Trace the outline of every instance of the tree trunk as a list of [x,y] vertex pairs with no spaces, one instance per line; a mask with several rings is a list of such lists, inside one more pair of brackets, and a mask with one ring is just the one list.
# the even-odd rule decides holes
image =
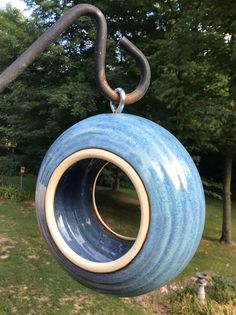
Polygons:
[[116,171],[115,179],[112,189],[112,191],[117,192],[119,191],[120,187],[120,173],[118,167]]
[[220,240],[220,242],[224,242],[229,244],[232,242],[231,235],[231,210],[232,212],[231,206],[232,208],[231,201],[231,189],[232,169],[232,163],[233,161],[231,157],[225,157],[224,179],[223,186],[223,213],[222,230],[222,234]]

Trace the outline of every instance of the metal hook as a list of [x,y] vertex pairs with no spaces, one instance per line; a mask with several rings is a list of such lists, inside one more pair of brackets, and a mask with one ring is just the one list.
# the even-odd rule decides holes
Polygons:
[[[106,79],[105,68],[106,45],[107,37],[107,26],[105,18],[103,14],[99,9],[92,5],[86,4],[79,4],[68,10],[53,26],[52,26],[43,34],[20,56],[0,75],[0,93],[25,70],[29,65],[33,63],[50,44],[55,41],[55,39],[81,16],[89,16],[95,20],[97,31],[95,47],[95,72],[97,85],[104,96],[115,103],[119,103],[119,96],[109,85]],[[123,37],[120,42],[120,45],[139,63],[141,70],[141,76],[140,81],[136,89],[132,92],[126,95],[126,104],[131,104],[142,98],[146,92],[150,84],[151,73],[149,64],[146,58],[139,49],[130,42],[127,38]]]

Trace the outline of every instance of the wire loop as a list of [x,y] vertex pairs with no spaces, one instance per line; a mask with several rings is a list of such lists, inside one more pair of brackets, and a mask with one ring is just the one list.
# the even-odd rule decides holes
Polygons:
[[122,113],[125,106],[126,96],[125,91],[121,88],[116,88],[115,91],[120,97],[120,101],[118,106],[116,106],[111,100],[110,102],[110,106],[113,113]]

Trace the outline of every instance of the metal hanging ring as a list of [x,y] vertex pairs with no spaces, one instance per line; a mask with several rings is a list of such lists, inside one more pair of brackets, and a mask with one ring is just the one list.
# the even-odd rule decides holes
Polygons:
[[122,113],[125,105],[126,96],[125,91],[121,88],[116,88],[115,91],[118,95],[119,93],[120,98],[120,102],[118,106],[116,106],[111,100],[110,102],[110,106],[113,113]]

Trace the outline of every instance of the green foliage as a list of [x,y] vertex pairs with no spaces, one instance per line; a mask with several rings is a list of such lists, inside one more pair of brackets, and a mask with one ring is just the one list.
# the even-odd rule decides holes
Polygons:
[[[163,123],[182,140],[191,152],[204,152],[219,151],[222,155],[235,153],[236,141],[235,136],[236,106],[231,87],[232,77],[231,68],[236,64],[232,61],[234,42],[233,35],[229,40],[225,40],[226,36],[223,19],[221,26],[214,20],[209,12],[214,12],[214,6],[218,7],[218,3],[203,1],[190,4],[185,1],[178,1],[178,12],[170,4],[170,11],[174,19],[162,39],[156,39],[152,44],[153,48],[158,47],[151,56],[151,64],[155,67],[151,91],[152,97],[161,105]],[[224,17],[231,14],[228,10]],[[236,9],[232,3],[232,10]],[[229,34],[234,34],[232,29]]]
[[[108,80],[113,87],[122,85],[127,92],[137,85],[139,77],[139,70],[132,60],[119,48],[115,49],[116,40],[122,35],[128,36],[149,58],[152,70],[152,85],[145,99],[135,107],[127,107],[128,111],[150,118],[164,125],[176,135],[193,154],[216,151],[234,155],[236,127],[236,107],[233,89],[235,40],[234,36],[235,24],[232,20],[232,12],[235,12],[235,4],[221,7],[217,2],[207,1],[189,3],[185,1],[161,1],[156,4],[151,1],[125,1],[103,0],[95,3],[107,16],[109,34],[106,63]],[[94,50],[95,29],[89,18],[82,18],[64,33],[21,78],[4,97],[1,106],[6,127],[4,131],[9,137],[13,137],[18,144],[18,152],[26,154],[27,158],[35,167],[52,141],[64,130],[73,123],[92,114],[108,110],[107,102],[102,100],[95,88],[94,76],[92,70],[92,57]],[[24,34],[28,41],[32,40],[57,20],[66,10],[80,1],[42,1],[25,0],[35,10],[31,23],[25,21],[18,29],[32,28],[32,31]],[[10,29],[15,26],[14,20],[10,20],[10,25],[5,25]],[[6,38],[5,46],[8,51],[11,45]],[[15,36],[21,38],[17,31]],[[93,0],[87,2],[93,4]]]
[[[30,196],[30,198],[34,199],[35,190],[36,184],[36,176],[29,174],[24,174],[22,180],[22,187],[25,192]],[[17,188],[21,187],[20,186],[21,181],[20,174],[17,175],[19,176],[16,176],[8,177],[7,182],[8,184]]]
[[215,314],[214,308],[211,303],[202,304],[197,298],[197,294],[196,289],[188,287],[184,288],[186,289],[172,293],[169,297],[169,301],[171,310],[171,314],[176,315],[182,315],[186,314],[191,315],[207,315],[205,314],[211,315]]
[[234,278],[225,277],[217,275],[213,275],[215,276],[212,276],[212,282],[208,289],[207,288],[207,293],[209,297],[210,298],[221,304],[226,304],[232,301],[235,305],[236,303],[236,282]]
[[116,176],[118,176],[119,180],[119,184],[120,188],[127,188],[134,189],[132,183],[125,173],[124,173],[118,168],[114,165],[110,163],[107,165],[106,165],[98,177],[97,186],[100,186],[112,188],[114,187]]
[[20,165],[18,157],[12,154],[9,154],[5,156],[0,156],[0,177],[3,176],[7,176],[5,177],[16,175],[19,170]]
[[19,10],[15,9],[10,6],[7,6],[6,10],[0,9],[0,57],[1,55],[0,62],[0,72],[2,72],[10,63],[16,59],[20,52],[23,52],[25,46],[27,46],[30,42],[31,35],[30,34],[32,31],[32,25],[25,22],[23,14]]
[[100,186],[112,188],[112,187],[114,183],[114,175],[111,169],[107,167],[105,167],[100,174],[98,178],[97,185],[98,186]]
[[[36,180],[35,176],[29,175],[24,175],[22,179],[22,188],[20,188],[21,179],[19,173],[18,176],[9,176],[9,172],[8,175],[4,176],[0,176],[0,199],[15,201],[19,202],[22,201],[30,200],[34,199],[35,188]],[[1,161],[0,159],[0,166],[2,166]]]
[[203,178],[202,181],[204,187],[204,191],[207,196],[210,197],[215,198],[221,200],[222,200],[223,190],[223,185],[220,183],[215,182],[213,179],[211,179]]
[[[0,103],[1,107],[0,120],[2,122],[0,130],[0,135],[17,144],[16,154],[20,154],[25,156],[25,161],[33,171],[37,169],[45,152],[58,135],[74,123],[81,119],[86,117],[92,112],[96,111],[98,94],[95,88],[93,88],[94,80],[91,69],[92,60],[89,55],[87,64],[80,56],[83,50],[86,58],[86,45],[78,47],[77,43],[84,42],[80,37],[81,34],[77,34],[69,46],[70,40],[67,36],[72,35],[70,32],[64,38],[63,43],[60,39],[49,48],[41,57],[38,62],[33,65],[1,96]],[[40,17],[28,21],[24,20],[21,14],[15,9],[13,14],[21,16],[21,21],[22,25],[17,25],[17,20],[9,19],[9,25],[2,24],[0,19],[0,27],[6,32],[11,32],[13,27],[24,33],[26,40],[21,42],[19,49],[15,49],[15,54],[11,60],[0,59],[0,67],[4,68],[8,65],[21,53],[22,49],[26,48],[44,31],[45,25],[39,23]],[[6,36],[5,41],[5,45],[8,55],[11,50],[11,45]],[[8,20],[8,15],[12,15],[12,10],[9,6],[8,11],[1,13]],[[14,31],[14,36],[18,38],[18,33]],[[83,67],[84,71],[77,71],[77,69]],[[50,6],[50,1],[46,5]]]
[[205,303],[200,302],[197,296],[197,287],[192,285],[188,285],[182,289],[180,289],[173,291],[169,294],[168,299],[172,315],[179,314],[184,314],[193,315],[197,314],[202,315],[216,315],[214,314],[222,315],[233,314],[230,309],[236,305],[236,290],[235,279],[230,279],[220,276],[216,275],[212,277],[211,283],[206,288],[206,299]]
[[29,195],[28,193],[21,189],[11,185],[0,185],[0,198],[3,199],[15,201],[21,201],[28,200],[30,196]]

